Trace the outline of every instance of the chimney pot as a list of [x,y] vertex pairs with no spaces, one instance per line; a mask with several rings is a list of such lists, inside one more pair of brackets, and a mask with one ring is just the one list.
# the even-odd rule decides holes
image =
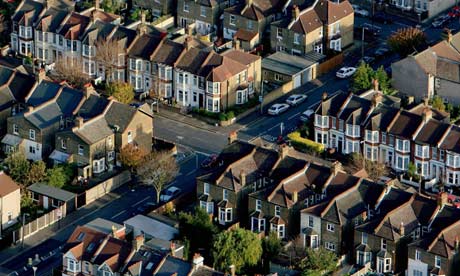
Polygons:
[[328,96],[327,92],[323,92],[322,96],[322,100],[326,100],[328,97]]
[[77,128],[81,128],[82,127],[84,123],[84,119],[80,116],[77,116],[75,119],[75,125]]
[[281,159],[283,159],[287,156],[289,151],[289,147],[285,144],[282,144],[279,148],[279,155]]
[[240,50],[240,41],[236,38],[238,37],[234,36],[233,41],[233,46],[235,50]]
[[95,0],[95,7],[98,11],[100,8],[100,1],[99,0]]
[[144,241],[145,239],[143,234],[136,236],[133,241],[133,244],[132,245],[134,250],[137,251],[139,250],[144,243]]
[[38,70],[36,74],[36,79],[38,83],[39,81],[39,83],[45,79],[46,75],[46,71],[42,68]]
[[338,172],[343,170],[342,165],[339,161],[335,161],[332,165],[330,169],[331,172],[334,176],[337,175]]
[[300,10],[298,6],[296,5],[294,5],[293,8],[293,20],[295,21],[299,18],[300,14]]
[[426,123],[427,122],[432,118],[432,111],[430,107],[425,107],[422,112],[423,121]]
[[373,80],[373,85],[374,91],[379,91],[379,81],[376,79]]
[[438,194],[437,202],[439,207],[442,207],[447,204],[448,200],[448,194],[446,192],[442,192]]

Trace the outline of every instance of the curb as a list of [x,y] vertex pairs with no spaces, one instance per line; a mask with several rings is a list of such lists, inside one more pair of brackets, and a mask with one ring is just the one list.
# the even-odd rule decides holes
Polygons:
[[208,129],[204,127],[193,124],[183,121],[176,120],[167,116],[161,114],[161,111],[160,113],[156,113],[155,112],[154,117],[157,116],[173,121],[181,123],[196,128],[210,132],[218,134],[222,134],[219,132],[214,130]]

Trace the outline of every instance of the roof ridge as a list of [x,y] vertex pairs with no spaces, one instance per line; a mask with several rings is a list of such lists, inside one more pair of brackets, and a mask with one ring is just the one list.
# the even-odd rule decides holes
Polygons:
[[395,207],[395,208],[388,212],[374,230],[374,233],[377,233],[383,225],[383,224],[387,218],[388,219],[394,214],[403,208],[409,206],[407,205],[412,205],[413,202],[416,194],[413,194],[408,200],[400,205]]
[[452,228],[456,226],[460,225],[460,220],[457,221],[451,224],[446,227],[445,227],[441,230],[433,241],[428,247],[428,250],[431,250],[433,246],[434,246],[436,242],[441,236],[442,234],[443,236],[445,232],[450,230]]
[[296,172],[293,173],[281,180],[279,184],[275,187],[268,197],[267,196],[268,201],[271,201],[275,195],[277,190],[284,186],[285,182],[291,178],[293,177],[297,177],[299,173],[306,172],[308,169],[311,163],[310,162],[306,162],[305,166],[304,166]]
[[337,195],[332,198],[330,202],[326,207],[321,213],[320,216],[323,217],[328,210],[332,207],[332,202],[334,202],[337,200],[342,198],[347,195],[353,190],[357,189],[362,183],[363,179],[362,178],[358,178],[358,180],[355,185],[354,185],[348,189]]

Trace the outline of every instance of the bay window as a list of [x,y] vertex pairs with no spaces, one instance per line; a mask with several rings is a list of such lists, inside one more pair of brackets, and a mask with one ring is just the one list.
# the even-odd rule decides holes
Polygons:
[[429,146],[425,145],[416,145],[416,151],[415,155],[418,157],[423,158],[428,158],[429,156]]
[[460,156],[452,154],[447,154],[447,166],[455,168],[458,168],[460,165]]
[[93,160],[93,173],[100,173],[104,171],[105,169],[105,158],[102,158],[98,160]]
[[278,238],[282,239],[285,238],[285,225],[283,224],[276,224],[272,223],[270,228],[271,232],[273,232],[277,234]]
[[79,272],[80,270],[80,262],[76,260],[69,258],[67,260],[67,270],[71,272]]
[[321,127],[323,128],[327,128],[329,125],[329,120],[328,116],[315,115],[315,126]]
[[265,219],[263,218],[252,217],[251,220],[251,231],[254,232],[261,233],[265,231]]
[[211,214],[213,214],[214,210],[214,206],[213,202],[200,201],[200,207],[206,211],[206,213]]
[[360,127],[359,125],[355,125],[347,124],[346,127],[346,135],[352,137],[359,137],[360,135]]
[[396,169],[403,170],[407,170],[409,162],[409,156],[397,156],[396,161]]
[[232,221],[232,208],[219,208],[219,222],[220,224],[224,224]]
[[409,140],[396,139],[396,150],[400,151],[401,152],[409,152],[410,150],[410,144]]
[[378,143],[379,141],[379,133],[378,131],[374,131],[366,130],[366,141],[372,143]]

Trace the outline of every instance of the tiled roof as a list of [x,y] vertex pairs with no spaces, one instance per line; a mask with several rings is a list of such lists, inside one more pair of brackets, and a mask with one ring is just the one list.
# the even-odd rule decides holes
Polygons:
[[412,136],[415,132],[422,122],[422,117],[416,114],[411,113],[403,110],[400,113],[390,126],[388,132],[396,136],[403,137],[403,138],[412,139]]
[[184,48],[183,44],[178,43],[172,41],[168,39],[164,39],[152,56],[152,61],[161,64],[170,65],[168,66],[173,66],[174,64],[178,59]]
[[174,274],[177,276],[187,276],[191,272],[192,268],[191,264],[181,259],[173,257],[168,255],[165,259],[160,265],[160,266],[154,274],[156,276],[170,276]]
[[121,133],[123,133],[126,129],[137,111],[136,108],[126,104],[124,104],[117,102],[113,102],[110,107],[105,114],[105,118],[108,124],[113,127],[118,126]]
[[[103,233],[83,226],[77,226],[77,227],[67,241],[65,246],[63,252],[71,251],[74,257],[78,260],[83,260],[90,261],[96,252],[100,243],[101,243],[107,235]],[[90,248],[90,244],[92,244]]]
[[22,2],[21,3],[19,8],[12,17],[12,21],[17,22],[22,25],[27,26],[32,26],[34,22],[38,19],[38,17],[44,8],[44,4],[38,1],[28,0],[26,0]]
[[418,134],[415,138],[415,142],[425,143],[430,145],[433,146],[437,146],[437,145],[441,140],[444,136],[446,132],[449,128],[450,124],[440,122],[436,120],[432,119],[431,119],[422,127]]
[[21,188],[11,179],[11,177],[6,174],[2,171],[0,171],[0,197],[3,197],[19,189]]
[[222,55],[230,58],[233,60],[242,64],[249,65],[252,63],[256,62],[256,61],[261,59],[261,57],[256,55],[237,50],[231,49],[222,54]]
[[134,57],[141,58],[145,60],[150,60],[151,55],[153,54],[155,50],[161,42],[161,38],[159,37],[148,34],[144,34],[135,39],[135,40],[129,50],[128,55]]
[[334,1],[324,0],[319,0],[317,4],[316,4],[314,8],[320,19],[327,24],[331,24],[338,21],[354,12],[351,5],[348,0],[338,2]]
[[440,146],[441,149],[449,150],[458,153],[460,153],[460,127],[452,125],[448,133],[445,137]]

